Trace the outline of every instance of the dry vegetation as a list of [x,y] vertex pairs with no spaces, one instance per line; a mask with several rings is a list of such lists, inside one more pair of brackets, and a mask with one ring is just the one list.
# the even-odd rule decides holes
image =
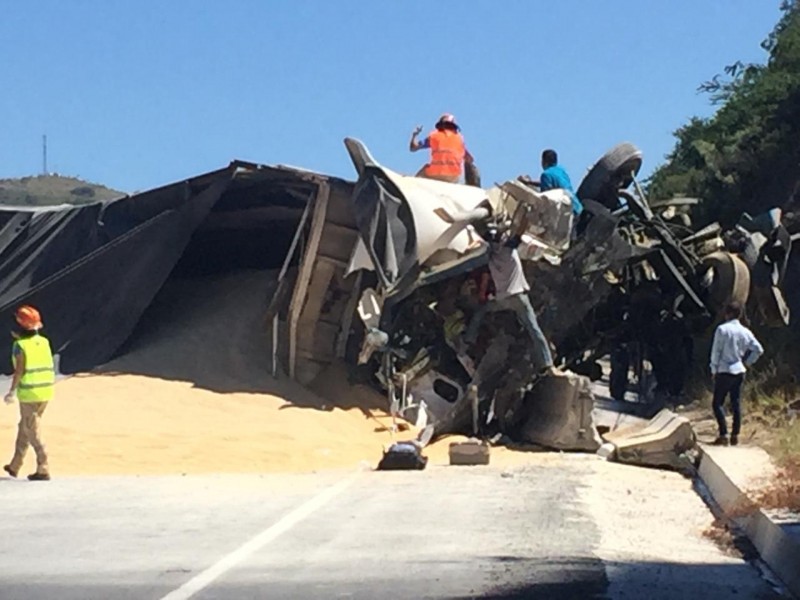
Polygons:
[[800,513],[800,461],[795,461],[780,468],[775,479],[769,487],[761,491],[756,497],[756,503],[762,508],[787,510]]
[[715,543],[724,553],[730,556],[740,556],[742,553],[739,546],[741,536],[735,534],[724,519],[717,518],[710,526],[703,531],[703,536]]

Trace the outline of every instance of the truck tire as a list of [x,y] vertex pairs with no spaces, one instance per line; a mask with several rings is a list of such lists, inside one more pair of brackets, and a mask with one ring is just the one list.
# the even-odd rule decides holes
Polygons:
[[632,182],[631,173],[638,174],[642,164],[642,152],[633,144],[624,142],[612,148],[597,161],[582,181],[577,192],[578,198],[582,200],[588,199],[595,200],[614,210],[618,205],[617,190],[626,189]]
[[713,279],[709,291],[709,297],[712,307],[717,311],[722,310],[728,303],[735,302],[744,308],[749,297],[750,289],[750,272],[745,262],[737,256],[728,252],[721,251],[712,253],[703,259],[703,264],[713,270]]

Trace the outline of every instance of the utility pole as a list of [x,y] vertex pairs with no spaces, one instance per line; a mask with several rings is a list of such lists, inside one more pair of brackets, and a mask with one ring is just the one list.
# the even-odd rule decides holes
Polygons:
[[43,169],[42,174],[46,176],[48,174],[47,163],[47,137],[45,133],[42,137],[43,147]]

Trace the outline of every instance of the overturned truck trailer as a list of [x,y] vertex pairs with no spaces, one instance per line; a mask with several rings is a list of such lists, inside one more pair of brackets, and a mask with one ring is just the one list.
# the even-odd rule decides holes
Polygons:
[[[351,297],[353,280],[344,281],[343,274],[356,233],[348,206],[354,183],[294,168],[235,161],[224,168],[155,189],[105,202],[42,207],[0,206],[0,313],[11,327],[13,311],[21,302],[39,306],[62,373],[86,372],[107,362],[120,351],[165,283],[174,278],[195,277],[241,269],[261,271],[265,279],[272,279],[292,247],[309,246],[309,230],[320,212],[313,207],[327,206],[330,218],[341,204],[345,218],[330,224],[340,236],[329,252],[328,261],[298,274],[296,257],[283,276],[293,286],[314,285],[322,272],[329,299],[324,310],[344,316],[346,307],[330,299]],[[289,321],[295,331],[313,331],[320,336],[319,312],[308,322],[308,314],[293,306]],[[10,371],[10,344],[0,344],[0,360],[6,373]],[[319,340],[298,338],[301,346],[294,345],[296,357]],[[269,351],[265,334],[264,369],[269,369]],[[266,313],[272,294],[264,297],[262,315]],[[321,244],[318,255],[325,255],[326,247]],[[338,270],[338,278],[330,276],[330,269]],[[303,364],[298,364],[298,376],[302,375]]]

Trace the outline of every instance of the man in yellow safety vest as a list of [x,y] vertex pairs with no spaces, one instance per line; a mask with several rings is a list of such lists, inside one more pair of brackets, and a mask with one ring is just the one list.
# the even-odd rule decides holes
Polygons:
[[22,332],[13,334],[15,338],[12,348],[12,359],[14,371],[11,387],[5,398],[6,405],[18,400],[21,414],[16,442],[14,455],[10,463],[2,468],[12,477],[17,477],[29,445],[33,446],[37,460],[37,470],[27,478],[32,481],[44,481],[50,479],[46,450],[40,436],[40,420],[48,403],[54,396],[55,373],[53,356],[48,339],[39,333],[42,326],[42,320],[38,310],[30,306],[21,306],[15,313],[16,322],[22,328]]

